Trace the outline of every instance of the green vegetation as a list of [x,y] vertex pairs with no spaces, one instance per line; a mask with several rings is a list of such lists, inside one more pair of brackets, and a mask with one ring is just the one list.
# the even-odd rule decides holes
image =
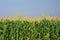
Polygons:
[[[40,20],[40,22],[34,21],[36,22],[30,22],[22,20],[15,20],[17,21],[11,20],[7,20],[3,22],[1,18],[0,23],[0,40],[60,40],[60,20],[55,19],[57,20],[51,20],[51,21],[44,19]],[[31,21],[32,21],[32,20],[31,19]]]

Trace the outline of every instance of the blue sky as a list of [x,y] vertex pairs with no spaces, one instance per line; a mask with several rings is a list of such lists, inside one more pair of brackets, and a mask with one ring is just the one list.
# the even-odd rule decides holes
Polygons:
[[54,16],[60,16],[60,0],[0,0],[0,17],[3,17],[7,15],[13,16],[17,13],[19,13],[23,15],[31,17],[40,16],[43,12],[47,15]]

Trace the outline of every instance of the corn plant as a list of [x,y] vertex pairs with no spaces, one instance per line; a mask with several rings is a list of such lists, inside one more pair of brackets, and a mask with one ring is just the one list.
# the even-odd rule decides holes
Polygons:
[[40,18],[42,17],[31,18],[27,17],[22,17],[21,19],[21,16],[18,16],[18,18],[10,19],[10,17],[5,19],[5,17],[3,20],[3,17],[0,21],[0,40],[60,40],[60,18],[54,18],[48,17],[44,17]]

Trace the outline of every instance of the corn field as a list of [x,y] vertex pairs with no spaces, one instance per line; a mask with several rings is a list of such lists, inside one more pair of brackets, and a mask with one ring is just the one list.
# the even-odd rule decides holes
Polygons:
[[8,17],[2,18],[0,20],[0,40],[60,40],[60,18],[56,17],[52,17],[46,16],[38,17],[32,18],[28,17],[14,16],[12,19],[10,16],[6,16]]

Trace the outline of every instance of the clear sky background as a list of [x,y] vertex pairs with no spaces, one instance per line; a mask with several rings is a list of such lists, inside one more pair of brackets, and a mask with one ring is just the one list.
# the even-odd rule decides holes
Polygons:
[[0,17],[2,17],[8,15],[13,16],[17,13],[19,13],[23,15],[31,17],[40,16],[43,12],[47,15],[54,16],[60,16],[60,0],[0,0]]

